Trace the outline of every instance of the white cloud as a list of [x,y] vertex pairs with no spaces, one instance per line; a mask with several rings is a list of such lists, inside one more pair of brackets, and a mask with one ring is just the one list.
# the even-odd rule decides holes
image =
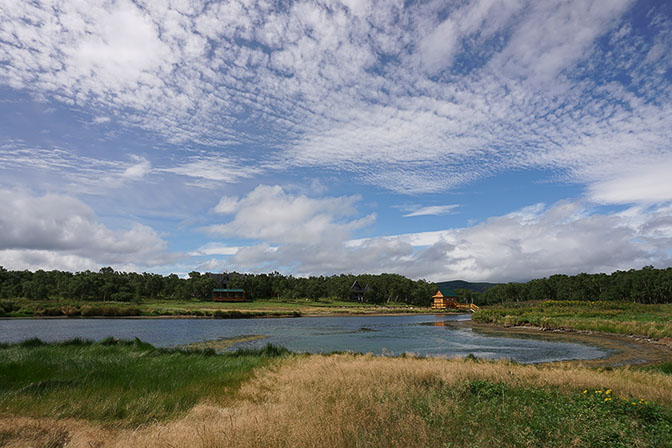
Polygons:
[[33,271],[41,269],[48,270],[82,271],[87,270],[97,270],[104,265],[90,258],[72,254],[65,254],[49,250],[0,249],[0,265],[7,269],[16,270],[29,270]]
[[0,216],[0,264],[10,269],[32,266],[48,267],[63,266],[68,269],[92,264],[103,265],[135,264],[141,266],[158,266],[175,259],[178,254],[170,254],[167,250],[167,244],[152,228],[137,223],[127,230],[112,230],[100,222],[92,209],[78,199],[68,196],[52,194],[36,197],[20,191],[0,190],[0,201],[3,205],[3,212]]
[[587,54],[595,43],[595,39],[605,33],[610,27],[614,27],[623,13],[633,4],[633,0],[614,0],[606,4],[600,1],[571,0],[563,2],[532,2],[527,13],[516,27],[506,48],[490,62],[495,66],[508,74],[541,80],[546,85],[556,79],[560,72],[571,68]]
[[310,244],[319,242],[326,238],[332,238],[336,240],[343,240],[354,230],[371,223],[376,215],[370,215],[360,219],[348,219],[356,212],[354,204],[361,199],[357,196],[345,197],[331,197],[315,199],[302,195],[293,195],[286,192],[279,186],[260,185],[237,202],[235,216],[230,222],[208,226],[205,230],[213,234],[265,241],[271,243]]
[[618,167],[590,185],[588,192],[591,198],[597,202],[622,204],[635,203],[663,202],[672,201],[672,155],[666,155],[661,157],[653,157],[643,160],[634,160],[627,167]]
[[[158,28],[151,18],[131,2],[122,0],[114,3],[111,9],[89,9],[87,15],[78,15],[76,19],[84,19],[84,23],[80,23],[85,32],[73,45],[64,48],[67,59],[66,66],[70,67],[78,79],[94,78],[106,84],[118,84],[122,86],[132,86],[142,81],[143,73],[155,71],[168,61],[170,51],[167,45],[160,40]],[[82,12],[69,9],[66,3],[63,13],[66,18],[71,14],[75,15]]]
[[449,67],[456,52],[459,41],[459,32],[454,22],[450,19],[446,19],[429,34],[423,38],[419,45],[419,55],[422,66],[429,74],[434,74],[442,69]]
[[238,205],[238,197],[223,196],[213,210],[217,213],[224,214],[231,214],[237,209]]
[[191,252],[187,255],[193,256],[214,255],[235,255],[242,247],[236,246],[231,246],[215,243],[209,243]]
[[134,159],[137,163],[126,168],[121,175],[122,177],[130,179],[137,180],[142,178],[146,175],[151,172],[151,163],[145,158],[136,156]]
[[455,213],[454,210],[460,206],[452,203],[452,205],[430,206],[420,207],[416,208],[412,208],[409,213],[402,215],[405,217],[410,217],[430,215],[440,216]]
[[233,183],[244,178],[249,178],[257,174],[263,172],[261,168],[246,164],[242,161],[236,159],[218,155],[191,156],[188,162],[179,164],[173,167],[161,168],[160,171],[168,172],[198,179],[203,179],[208,181],[212,181]]
[[105,116],[96,116],[98,117],[94,117],[92,121],[95,124],[101,124],[108,123],[112,120],[109,117]]
[[[53,181],[50,187],[64,188],[64,179],[68,181],[64,189],[69,190],[76,185],[77,189],[86,188],[88,193],[93,193],[92,185],[106,191],[110,188],[120,187],[130,181],[139,181],[152,172],[151,162],[145,158],[135,155],[131,155],[123,160],[105,160],[82,155],[70,150],[59,148],[48,149],[40,148],[26,148],[19,145],[9,145],[0,149],[0,171],[10,184],[21,184],[21,180],[29,180],[24,185],[32,186],[53,176]],[[0,181],[0,187],[4,183]]]

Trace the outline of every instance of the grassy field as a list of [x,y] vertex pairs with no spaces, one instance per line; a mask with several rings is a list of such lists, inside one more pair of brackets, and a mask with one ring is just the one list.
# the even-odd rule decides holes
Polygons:
[[499,362],[404,357],[394,358],[347,354],[321,355],[289,355],[275,348],[221,355],[206,351],[160,350],[139,342],[109,341],[102,343],[73,342],[47,345],[34,341],[0,348],[0,446],[193,447],[468,447],[507,447],[530,446],[561,447],[672,447],[672,376],[661,371],[625,368],[604,370],[567,366],[536,366]]
[[397,313],[426,313],[432,311],[428,308],[409,306],[403,303],[391,303],[383,306],[354,302],[329,299],[312,300],[300,299],[294,300],[272,299],[243,302],[218,302],[194,300],[193,301],[151,300],[138,303],[112,302],[80,302],[64,300],[57,301],[53,300],[46,301],[22,299],[0,299],[0,316],[5,317],[122,317],[160,317],[181,316],[227,318],[266,317],[297,317],[303,315],[346,314]]
[[0,346],[0,414],[58,418],[73,417],[97,421],[136,424],[173,417],[190,409],[199,402],[224,403],[241,383],[248,378],[252,369],[265,365],[279,355],[285,354],[287,350],[270,347],[257,351],[248,350],[216,355],[214,350],[197,350],[159,349],[139,341],[121,341],[110,338],[96,343],[77,339],[61,343],[44,343],[34,338],[19,344]]
[[672,304],[650,305],[620,302],[544,301],[542,302],[529,302],[513,303],[497,306],[492,306],[475,313],[472,317],[475,322],[492,323],[504,326],[530,325],[548,329],[562,329],[585,330],[628,335],[633,334],[658,339],[672,337]]

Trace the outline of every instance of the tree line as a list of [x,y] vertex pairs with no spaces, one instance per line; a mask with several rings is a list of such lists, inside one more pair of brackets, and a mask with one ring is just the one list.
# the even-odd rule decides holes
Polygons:
[[458,290],[458,295],[465,301],[474,303],[478,305],[486,305],[498,303],[534,300],[568,300],[591,301],[603,300],[610,301],[626,301],[649,304],[664,303],[672,303],[672,267],[663,269],[656,269],[652,266],[646,266],[639,270],[633,269],[626,271],[616,271],[611,274],[589,274],[583,273],[571,276],[562,274],[553,275],[547,278],[535,279],[524,283],[512,282],[495,286],[482,293],[465,290]]
[[[86,301],[104,301],[137,302],[154,299],[177,300],[210,299],[213,288],[222,286],[215,275],[192,272],[184,279],[172,274],[166,276],[149,273],[119,272],[109,267],[101,268],[98,272],[86,271],[73,273],[65,271],[10,271],[0,266],[0,298],[63,299]],[[356,279],[362,287],[369,286],[364,293],[364,301],[369,303],[404,302],[409,304],[428,306],[437,285],[423,280],[414,281],[398,274],[360,275],[345,274],[330,276],[293,277],[274,272],[269,274],[245,274],[233,272],[226,274],[226,287],[244,289],[248,298],[253,300],[270,298],[291,299],[316,299],[326,298],[351,300],[351,287]]]
[[[0,266],[0,298],[63,299],[86,301],[103,301],[136,302],[155,299],[176,300],[203,300],[211,298],[212,289],[220,286],[215,276],[194,271],[185,279],[172,274],[166,276],[149,273],[119,272],[105,266],[97,272],[87,271],[74,273],[63,271],[10,271]],[[527,282],[512,282],[495,286],[481,293],[465,289],[457,289],[461,301],[481,305],[530,300],[594,300],[627,301],[642,303],[672,303],[672,268],[660,269],[647,266],[639,270],[617,271],[611,274],[580,274],[571,276],[560,274]],[[275,272],[267,274],[245,274],[233,272],[228,274],[227,288],[244,288],[248,298],[254,300],[272,298],[317,300],[323,298],[351,300],[351,287],[356,279],[362,287],[369,286],[364,293],[364,302],[371,303],[403,302],[411,305],[428,306],[437,288],[435,284],[424,280],[415,281],[398,274],[373,274],[296,277]]]

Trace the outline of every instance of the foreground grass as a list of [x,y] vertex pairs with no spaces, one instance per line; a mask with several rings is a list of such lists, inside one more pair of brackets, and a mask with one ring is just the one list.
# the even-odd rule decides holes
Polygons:
[[[485,361],[377,357],[368,355],[284,356],[281,362],[268,363],[235,391],[235,397],[223,403],[207,390],[213,387],[212,378],[201,386],[203,400],[183,417],[155,423],[136,429],[108,426],[80,420],[32,419],[5,411],[0,421],[0,441],[12,446],[28,440],[30,446],[166,447],[353,447],[508,447],[531,446],[558,447],[672,447],[672,376],[658,372],[624,368],[605,371],[568,366],[535,366]],[[193,381],[186,375],[172,388],[177,395]],[[41,393],[35,390],[32,398],[38,408],[43,405]],[[25,354],[37,348],[10,347]],[[156,357],[168,360],[176,353],[167,352]],[[100,395],[100,401],[117,400],[114,396]],[[130,381],[126,386],[133,391],[139,386]],[[224,394],[232,398],[232,389],[226,388]],[[216,377],[222,374],[215,369],[210,375]],[[47,350],[57,350],[61,347],[50,346]]]
[[672,378],[663,375],[625,370],[605,372],[576,368],[523,366],[501,362],[484,362],[341,355],[296,358],[242,386],[240,404],[232,410],[200,406],[182,420],[123,437],[119,445],[158,447],[169,441],[174,446],[237,447],[253,446],[378,447],[505,447],[531,446],[558,447],[576,446],[587,447],[672,447],[672,415],[670,411]]
[[199,402],[221,403],[231,396],[238,386],[249,377],[253,369],[268,364],[272,358],[287,352],[270,346],[258,351],[248,350],[216,355],[214,350],[182,350],[160,349],[139,341],[121,341],[110,338],[97,343],[75,339],[67,342],[46,344],[37,339],[0,347],[0,414],[39,417],[72,417],[125,424],[137,424],[174,417],[190,409]]
[[428,308],[410,306],[403,303],[392,303],[381,306],[370,304],[329,299],[310,300],[304,299],[289,300],[281,299],[272,299],[243,302],[214,302],[207,300],[191,300],[187,301],[161,300],[142,301],[138,303],[114,302],[82,302],[63,299],[41,300],[31,300],[23,298],[0,300],[0,317],[147,317],[174,316],[228,318],[281,317],[298,317],[302,315],[396,313],[426,313],[432,311]]
[[657,339],[672,337],[672,304],[649,305],[632,303],[599,301],[595,302],[569,301],[544,301],[542,302],[523,302],[489,307],[473,314],[472,319],[477,322],[492,323],[505,326],[528,325],[536,326],[548,329],[567,329],[597,331],[608,333],[639,335]]

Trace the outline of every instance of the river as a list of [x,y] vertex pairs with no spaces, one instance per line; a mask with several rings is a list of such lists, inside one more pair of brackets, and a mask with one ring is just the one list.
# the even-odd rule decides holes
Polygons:
[[470,319],[469,315],[404,315],[400,316],[346,316],[256,319],[0,319],[0,342],[17,342],[34,337],[47,341],[59,341],[76,338],[99,340],[109,336],[126,339],[138,338],[155,346],[168,347],[221,338],[232,338],[245,335],[264,335],[263,339],[240,343],[234,347],[258,347],[270,342],[298,352],[325,353],[341,351],[397,355],[405,353],[427,356],[463,357],[472,354],[478,358],[497,359],[505,358],[524,363],[535,363],[568,360],[583,360],[599,358],[608,355],[607,351],[594,346],[578,343],[554,342],[533,338],[489,336],[461,326],[452,325],[457,321]]

